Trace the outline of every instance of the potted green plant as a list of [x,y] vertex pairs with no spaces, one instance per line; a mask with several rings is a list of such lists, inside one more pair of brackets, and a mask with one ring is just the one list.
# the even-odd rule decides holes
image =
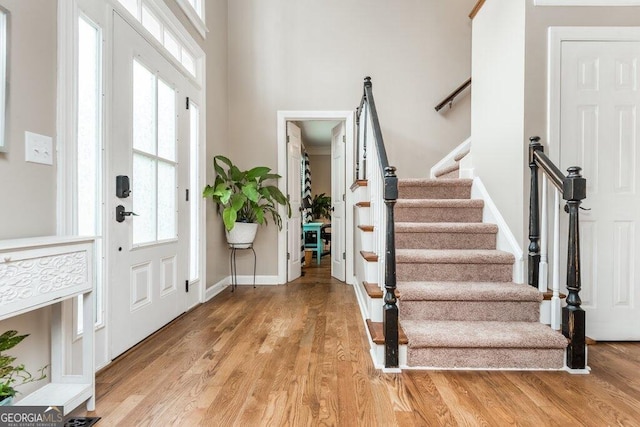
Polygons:
[[5,354],[4,352],[14,347],[29,335],[18,335],[18,332],[14,330],[9,330],[0,335],[0,405],[8,405],[12,403],[13,398],[17,392],[14,387],[28,383],[41,380],[47,376],[44,373],[46,366],[39,370],[39,374],[36,378],[26,370],[24,364],[12,365],[16,357]]
[[289,201],[273,182],[282,176],[271,173],[271,169],[265,166],[258,166],[248,170],[241,170],[226,157],[218,155],[213,158],[213,164],[216,175],[214,184],[206,186],[203,191],[203,197],[212,199],[218,212],[222,217],[226,232],[228,243],[238,248],[249,247],[253,242],[257,229],[258,224],[267,224],[267,217],[270,216],[279,229],[282,229],[282,219],[278,211],[278,205],[285,206],[288,210],[288,216],[291,216]]
[[313,197],[311,205],[312,217],[315,219],[322,219],[320,218],[331,219],[331,197],[326,195],[325,193],[322,193]]

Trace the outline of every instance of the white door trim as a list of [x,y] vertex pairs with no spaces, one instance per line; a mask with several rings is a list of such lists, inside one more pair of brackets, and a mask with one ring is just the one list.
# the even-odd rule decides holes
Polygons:
[[548,34],[548,95],[547,138],[549,150],[549,157],[558,164],[560,153],[560,138],[561,78],[561,53],[562,43],[566,41],[640,41],[640,27],[550,27]]
[[[284,192],[286,191],[287,177],[286,123],[288,121],[319,120],[340,120],[345,122],[346,141],[345,146],[345,161],[346,165],[345,184],[353,182],[354,178],[353,164],[354,130],[354,111],[277,111],[277,144],[278,160],[277,164],[278,172],[282,177],[279,181],[279,188]],[[278,283],[286,283],[287,263],[287,236],[285,228],[278,233]],[[353,267],[353,240],[346,237],[346,282],[352,285],[354,276]],[[345,190],[346,197],[345,236],[353,236],[353,210],[348,208],[353,205],[352,193]],[[279,207],[281,215],[286,215],[285,208]]]

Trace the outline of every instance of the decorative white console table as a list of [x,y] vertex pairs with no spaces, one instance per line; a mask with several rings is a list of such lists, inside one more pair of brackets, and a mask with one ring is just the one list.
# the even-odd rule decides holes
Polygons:
[[[31,405],[64,406],[65,415],[86,401],[88,410],[95,410],[94,331],[93,270],[94,238],[50,236],[43,237],[0,241],[0,321],[8,318],[47,306],[52,305],[50,383],[21,399],[16,405]],[[65,335],[61,302],[83,294],[83,322],[84,328],[82,338],[82,375],[69,375],[65,373]]]

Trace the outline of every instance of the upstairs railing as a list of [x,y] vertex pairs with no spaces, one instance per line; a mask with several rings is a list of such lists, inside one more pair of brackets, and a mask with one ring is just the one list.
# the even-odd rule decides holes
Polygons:
[[378,256],[378,277],[385,282],[381,286],[384,291],[384,308],[383,326],[385,342],[385,368],[395,368],[399,366],[399,336],[397,300],[395,295],[396,283],[395,241],[394,222],[394,208],[398,195],[398,182],[395,172],[395,167],[389,165],[377,111],[373,95],[371,77],[366,77],[364,81],[364,90],[361,102],[356,112],[357,131],[358,135],[356,147],[356,180],[368,180],[367,185],[370,193],[371,205],[371,215],[374,228],[374,251]]
[[[562,332],[569,340],[566,356],[566,366],[571,369],[586,369],[585,313],[581,306],[580,292],[581,288],[580,258],[579,217],[580,204],[586,197],[586,179],[580,175],[581,168],[576,166],[569,167],[567,176],[546,156],[539,137],[531,137],[529,147],[529,166],[531,170],[529,225],[528,284],[538,288],[542,291],[547,291],[547,273],[548,269],[547,248],[547,209],[546,180],[542,185],[542,209],[539,194],[540,184],[538,175],[539,169],[544,173],[543,177],[555,187],[553,242],[553,291],[551,313],[551,325],[555,330],[560,328],[558,314],[560,310],[559,285],[559,221],[560,194],[566,202],[564,210],[569,214],[568,245],[566,272],[566,286],[568,293],[566,300],[566,306],[562,308]],[[540,223],[541,211],[543,224],[541,233]]]

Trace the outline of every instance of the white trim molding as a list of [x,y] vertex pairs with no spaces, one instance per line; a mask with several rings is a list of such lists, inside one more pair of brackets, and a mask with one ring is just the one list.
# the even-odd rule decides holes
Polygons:
[[[345,147],[345,162],[346,166],[345,177],[345,183],[347,187],[354,181],[353,158],[353,152],[355,132],[353,111],[277,111],[277,133],[278,173],[283,178],[279,180],[279,187],[286,195],[287,175],[287,156],[286,125],[287,121],[318,120],[337,120],[344,121],[346,138]],[[353,239],[348,236],[353,236],[353,209],[349,208],[353,205],[353,193],[345,188],[346,202],[345,214],[346,258],[346,270],[345,275],[346,283],[352,284],[354,275],[353,270],[353,260],[354,246]],[[287,232],[285,226],[278,234],[278,283],[286,283],[287,273]],[[282,217],[286,215],[284,207],[280,206],[280,213]]]
[[640,6],[640,0],[534,0],[534,5],[537,6],[610,6]]
[[203,38],[206,38],[206,33],[209,31],[205,23],[205,5],[206,1],[202,0],[201,5],[201,15],[197,12],[189,1],[185,0],[176,0],[177,5],[178,4],[194,27]]

